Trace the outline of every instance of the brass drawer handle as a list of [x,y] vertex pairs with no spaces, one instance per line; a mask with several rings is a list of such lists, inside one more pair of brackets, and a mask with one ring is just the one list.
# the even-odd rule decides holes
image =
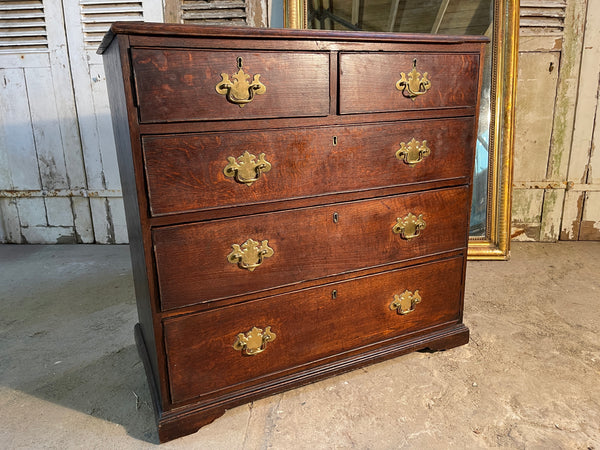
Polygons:
[[415,305],[421,302],[421,297],[418,290],[415,290],[414,293],[406,289],[402,294],[398,295],[394,295],[394,301],[390,304],[390,308],[393,312],[395,310],[400,315],[405,315],[410,313],[414,311]]
[[417,141],[413,138],[406,144],[403,142],[400,143],[400,149],[397,150],[395,154],[396,158],[402,161],[412,167],[423,160],[426,157],[430,155],[431,151],[427,144],[426,139],[421,142]]
[[417,63],[416,57],[413,61],[413,67],[408,76],[403,72],[401,72],[401,78],[396,83],[396,88],[402,92],[403,96],[409,98],[414,101],[416,97],[424,94],[431,88],[431,82],[428,78],[428,72],[424,72],[421,78],[421,73],[417,71],[416,67]]
[[270,171],[272,166],[265,158],[265,153],[260,153],[257,162],[256,156],[246,151],[242,155],[237,158],[230,156],[226,159],[230,162],[226,166],[223,171],[226,177],[233,178],[238,182],[251,186],[254,182],[258,180],[261,174]]
[[232,264],[236,264],[241,268],[253,271],[262,264],[264,258],[270,257],[274,254],[274,250],[268,246],[268,240],[263,240],[260,244],[252,239],[248,239],[241,246],[237,244],[232,244],[233,251],[227,256],[227,260]]
[[400,234],[403,239],[409,240],[419,236],[421,231],[425,229],[426,223],[423,218],[423,214],[419,214],[418,217],[411,213],[409,213],[406,217],[402,218],[398,217],[396,224],[392,228],[393,233]]
[[227,100],[231,103],[236,104],[242,107],[253,100],[255,94],[263,94],[266,90],[266,86],[259,81],[260,74],[255,74],[251,83],[247,83],[251,75],[245,73],[242,68],[243,63],[241,57],[237,57],[238,72],[231,76],[234,81],[230,81],[228,73],[221,73],[222,79],[215,87],[218,94],[225,95]]
[[244,333],[239,333],[232,347],[237,351],[241,351],[245,354],[251,356],[258,354],[265,350],[267,343],[275,340],[276,334],[271,331],[271,327],[267,326],[264,331],[261,328],[253,327],[251,331]]

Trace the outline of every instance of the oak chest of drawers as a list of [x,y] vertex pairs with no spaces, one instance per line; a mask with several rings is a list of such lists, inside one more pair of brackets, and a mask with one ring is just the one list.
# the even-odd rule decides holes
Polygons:
[[161,442],[192,432],[236,405],[364,365],[420,349],[446,349],[468,342],[468,329],[461,323],[472,177],[484,38],[200,27],[176,25],[115,23],[102,44],[128,224],[139,317],[135,332],[155,404]]

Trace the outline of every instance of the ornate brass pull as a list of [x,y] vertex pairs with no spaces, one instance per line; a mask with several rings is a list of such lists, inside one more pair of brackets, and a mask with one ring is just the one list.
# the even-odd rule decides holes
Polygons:
[[415,305],[421,302],[421,297],[418,290],[415,290],[414,293],[406,289],[401,295],[394,295],[394,301],[390,305],[390,309],[397,311],[397,313],[401,315],[405,315],[410,313],[414,311]]
[[396,84],[396,88],[401,91],[404,96],[413,100],[414,101],[416,97],[425,94],[431,86],[431,82],[428,78],[428,74],[426,71],[421,78],[421,72],[418,72],[416,68],[417,62],[416,57],[413,61],[413,67],[408,76],[403,72],[401,72],[401,77]]
[[400,234],[403,239],[409,240],[419,236],[421,231],[426,228],[426,223],[421,213],[418,217],[411,213],[409,213],[406,217],[402,218],[397,218],[397,223],[393,226],[392,231],[396,234]]
[[400,143],[400,147],[395,154],[396,158],[402,161],[412,167],[423,160],[426,157],[430,155],[431,151],[427,144],[426,139],[421,142],[417,141],[414,138],[406,144],[403,142]]
[[256,181],[257,181],[261,174],[270,171],[272,166],[265,158],[265,153],[260,153],[258,157],[258,161],[256,161],[256,156],[246,151],[242,155],[237,158],[230,156],[227,159],[229,162],[223,171],[226,177],[234,178],[237,182],[245,184],[248,186],[252,185]]
[[239,333],[232,347],[237,351],[241,351],[245,354],[251,356],[258,354],[265,350],[267,343],[275,340],[276,334],[271,331],[271,327],[267,326],[264,331],[262,329],[255,327],[250,331],[246,333]]
[[245,73],[242,68],[243,63],[241,57],[237,57],[238,72],[232,75],[233,82],[231,82],[227,73],[221,73],[222,80],[215,86],[217,93],[225,95],[227,100],[231,103],[236,104],[242,107],[253,100],[255,94],[263,94],[266,90],[266,86],[259,81],[260,74],[253,75],[252,83],[249,83],[250,75]]
[[262,264],[264,258],[270,257],[274,254],[274,250],[268,246],[268,240],[263,240],[260,244],[252,239],[249,239],[241,245],[235,244],[232,245],[233,251],[227,256],[227,260],[232,264],[236,264],[241,268],[253,271]]

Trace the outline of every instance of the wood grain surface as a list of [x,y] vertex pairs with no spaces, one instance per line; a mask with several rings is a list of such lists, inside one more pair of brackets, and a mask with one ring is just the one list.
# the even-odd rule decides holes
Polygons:
[[[271,288],[387,264],[406,259],[461,248],[466,245],[468,191],[466,187],[453,188],[317,207],[308,208],[186,225],[156,228],[153,232],[154,244],[162,309],[165,310]],[[252,272],[229,262],[227,258],[234,244],[241,245],[249,239],[259,242],[266,240],[275,253]],[[407,241],[391,231],[398,217],[404,217],[409,214],[422,215],[427,224],[420,236]],[[333,215],[337,213],[339,222],[334,223]]]
[[[479,54],[414,53],[410,52],[394,53],[340,53],[340,114],[348,114],[366,112],[402,111],[406,110],[473,106],[477,104],[477,84],[472,81],[478,78],[479,64]],[[424,94],[412,99],[405,96],[396,87],[396,83],[401,77],[401,72],[408,76],[412,69],[415,58],[417,71],[423,76],[426,72],[431,83],[430,89]]]
[[[212,51],[174,49],[132,49],[132,60],[141,122],[169,122],[203,120],[262,118],[271,117],[323,116],[329,113],[329,53],[290,52]],[[238,70],[238,58],[242,58],[243,69],[251,81],[257,73],[267,90],[262,94],[255,95],[253,101],[241,107],[226,100],[225,96],[216,92],[216,85],[222,81],[221,73],[226,73],[233,82],[233,76]]]
[[[401,335],[459,319],[463,257],[350,280],[343,282],[263,299],[199,314],[166,320],[164,324],[167,350],[171,396],[175,403],[199,396],[209,396],[232,386],[238,389],[263,381],[263,377],[285,370],[298,371],[302,365],[319,359],[333,356]],[[256,327],[264,330],[267,325],[276,336],[259,355],[248,356],[232,348],[238,333],[245,333]],[[422,299],[410,314],[400,315],[389,307],[395,296],[407,289],[411,291],[418,290]],[[332,290],[336,290],[336,298],[332,299]]]
[[[468,343],[469,330],[461,323],[479,76],[478,65],[484,38],[312,31],[231,29],[174,25],[115,24],[103,44],[126,205],[140,320],[135,334],[153,393],[161,442],[194,432],[234,406],[388,358],[424,348],[444,349]],[[238,69],[238,57],[250,79],[257,74],[267,90],[243,107],[229,102],[215,88],[224,72],[231,80]],[[247,151],[258,157],[262,152],[272,168],[249,186],[224,175],[229,158],[237,158]],[[228,254],[248,240],[267,241],[274,253],[251,272],[228,261]],[[237,335],[268,325],[277,336],[260,355],[246,356],[232,348]],[[412,101],[394,87],[402,72],[409,73],[416,57],[418,72],[428,72],[431,90]],[[426,142],[432,153],[414,167],[395,158],[399,146],[413,139]],[[427,226],[410,241],[392,232],[396,219],[422,214]],[[422,299],[413,312],[403,316],[389,309],[393,295],[418,289]]]
[[[235,206],[336,193],[410,184],[433,180],[456,179],[455,183],[464,183],[472,171],[472,152],[463,150],[473,145],[473,117],[451,119],[399,122],[350,126],[294,128],[259,131],[248,131],[183,135],[145,136],[142,140],[151,213],[157,215],[194,211],[224,206]],[[224,175],[223,170],[228,163],[228,157],[237,158],[247,151],[257,157],[263,152],[272,169],[260,175],[257,181],[248,186]],[[413,138],[421,142],[426,140],[431,152],[421,163],[411,166],[397,159],[394,155],[404,141],[405,145]]]

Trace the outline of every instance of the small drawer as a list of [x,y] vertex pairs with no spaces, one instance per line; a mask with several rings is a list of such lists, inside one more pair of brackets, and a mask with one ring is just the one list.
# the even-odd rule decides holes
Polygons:
[[479,67],[479,54],[443,53],[391,53],[341,53],[340,58],[340,102],[339,109],[341,114],[406,111],[413,110],[442,108],[475,107],[477,102]]
[[329,114],[329,55],[325,53],[304,53],[232,51],[177,49],[148,49],[134,48],[131,53],[140,119],[142,123],[235,119],[313,116],[323,116]]
[[218,207],[246,205],[329,194],[403,185],[438,180],[468,178],[472,170],[473,153],[464,149],[473,148],[474,118],[460,118],[330,127],[198,134],[143,137],[143,149],[151,215],[155,216],[208,209]]
[[420,256],[458,249],[465,247],[469,205],[468,187],[462,186],[457,188],[445,189],[330,205],[191,224],[161,227],[153,229],[153,237],[162,310],[166,310],[269,289],[387,264]]
[[223,395],[230,386],[241,389],[267,381],[275,376],[297,372],[312,361],[326,362],[325,358],[342,358],[354,349],[375,346],[383,341],[438,325],[459,322],[460,316],[463,258],[459,257],[400,270],[396,270],[266,298],[205,312],[164,320],[164,329],[171,396],[173,404],[193,398]]

